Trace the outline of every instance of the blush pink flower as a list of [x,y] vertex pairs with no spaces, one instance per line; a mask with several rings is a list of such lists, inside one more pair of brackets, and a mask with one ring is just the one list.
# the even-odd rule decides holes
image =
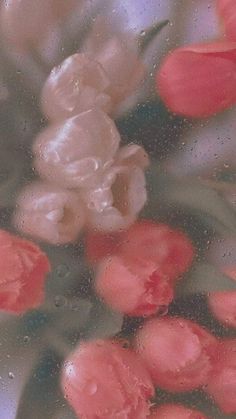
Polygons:
[[223,21],[224,25],[225,32],[229,40],[236,41],[236,5],[235,0],[218,0],[218,11]]
[[111,28],[109,24],[103,18],[99,17],[96,22],[84,46],[84,51],[89,54],[98,62],[102,65],[110,81],[109,93],[114,104],[117,104],[123,100],[129,95],[134,92],[137,87],[139,87],[145,76],[145,67],[138,54],[138,42],[129,34],[116,32],[115,27]]
[[69,14],[78,4],[77,0],[14,0],[4,0],[1,5],[1,30],[4,36],[11,46],[19,50],[28,50],[41,43],[44,38],[46,38],[55,23],[58,22]]
[[154,393],[154,389],[149,375],[142,363],[135,353],[129,349],[125,349],[117,343],[110,341],[95,340],[97,341],[84,342],[73,352],[65,362],[62,377],[62,386],[64,394],[66,398],[78,416],[84,419],[92,419],[96,418],[109,419],[113,418],[128,419],[143,419],[147,417],[149,412],[149,405],[148,400]]
[[236,42],[220,41],[212,43],[191,45],[177,49],[172,52],[166,57],[156,78],[158,91],[166,106],[174,113],[196,118],[204,117],[208,117],[226,109],[234,105],[236,101]]
[[92,109],[59,123],[51,125],[39,134],[34,145],[33,149],[35,156],[35,166],[38,172],[41,177],[62,187],[71,188],[85,187],[99,183],[100,172],[112,163],[120,141],[120,136],[113,121],[103,112],[98,109]]
[[29,241],[13,235],[4,230],[0,230],[0,310],[16,313],[22,313],[30,309],[36,308],[42,303],[44,295],[44,285],[47,275],[50,271],[50,264],[47,257],[37,245]]
[[193,261],[194,251],[192,244],[188,237],[182,232],[171,227],[165,224],[159,224],[148,220],[144,220],[136,223],[129,228],[124,234],[122,242],[119,251],[125,259],[131,263],[137,264],[142,260],[151,262],[172,280],[176,280],[181,275],[187,271]]
[[124,259],[117,256],[113,256],[106,259],[98,265],[98,269],[95,282],[95,287],[98,294],[103,300],[115,310],[131,316],[147,316],[167,308],[173,298],[173,288],[168,279],[160,270],[156,270],[156,266],[152,262],[146,261],[146,263],[129,265]]
[[[210,294],[208,300],[209,306],[212,312],[217,319],[221,322],[228,326],[236,328],[236,291],[225,291],[223,292],[214,292]],[[223,268],[221,267],[223,272],[233,280],[236,280],[236,270],[234,266],[227,266]]]
[[236,339],[231,339],[220,342],[218,345],[216,353],[212,358],[212,371],[208,379],[207,391],[218,405],[222,411],[228,414],[236,413],[236,400],[235,396],[236,392]]
[[209,299],[208,298],[210,308],[212,311],[215,317],[221,322],[228,326],[230,326],[236,328],[236,291],[227,291],[225,292],[215,292],[210,294]]
[[83,205],[78,194],[71,191],[67,191],[55,186],[41,182],[35,182],[26,186],[21,192],[17,200],[17,208],[14,215],[14,224],[19,231],[36,238],[54,244],[64,244],[76,241],[85,223],[85,213]]
[[164,404],[154,410],[150,417],[147,418],[152,419],[206,419],[206,416],[204,415],[200,412],[194,409],[194,410],[178,404]]
[[166,317],[167,318],[153,319],[146,322],[143,327],[138,333],[136,339],[136,347],[137,351],[144,361],[156,385],[170,392],[177,392],[190,391],[206,384],[211,369],[210,356],[214,351],[216,344],[216,338],[196,324],[186,319]]
[[63,120],[87,110],[96,107],[106,112],[111,111],[111,99],[107,92],[110,84],[108,77],[100,64],[84,54],[77,53],[67,58],[58,66],[52,70],[43,88],[41,102],[44,114],[52,121]]
[[117,231],[129,227],[136,219],[138,214],[144,206],[147,200],[146,182],[144,172],[149,162],[147,155],[143,148],[137,145],[131,144],[120,149],[115,156],[114,163],[110,166],[102,173],[98,183],[94,188],[85,188],[83,196],[89,210],[88,217],[90,227],[107,232]]

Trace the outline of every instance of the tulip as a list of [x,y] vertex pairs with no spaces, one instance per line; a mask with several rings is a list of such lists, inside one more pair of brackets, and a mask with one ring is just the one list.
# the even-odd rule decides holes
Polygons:
[[83,187],[91,185],[96,185],[100,180],[99,176],[104,169],[112,163],[120,141],[120,136],[114,123],[105,113],[98,109],[92,109],[87,111],[66,120],[51,125],[41,132],[36,139],[33,149],[35,156],[35,166],[39,174],[42,178],[59,185],[60,187],[73,188]]
[[129,265],[125,260],[117,256],[111,256],[98,265],[98,269],[95,283],[95,287],[98,294],[103,300],[115,310],[130,316],[147,316],[166,309],[173,298],[173,288],[165,274],[162,273],[161,270],[157,270],[155,265],[147,260],[145,264]]
[[89,226],[98,230],[105,232],[110,232],[119,231],[128,227],[135,221],[139,213],[144,206],[147,200],[146,184],[144,170],[147,166],[149,162],[147,154],[142,147],[132,144],[119,149],[114,158],[114,163],[109,166],[101,175],[99,180],[94,188],[85,188],[83,195],[84,200],[89,210],[88,217],[88,222]]
[[211,371],[210,355],[214,352],[216,344],[216,338],[206,331],[201,327],[193,322],[180,318],[165,317],[165,318],[154,319],[147,321],[139,331],[136,338],[136,350],[144,361],[156,385],[170,392],[177,392],[190,391],[206,385],[208,377]]
[[69,243],[76,241],[85,223],[85,214],[82,202],[78,194],[70,191],[64,190],[58,187],[41,182],[35,182],[28,185],[22,190],[17,199],[17,207],[14,215],[13,222],[18,230],[37,239],[56,245]]
[[208,117],[233,106],[236,101],[236,43],[220,41],[214,43],[190,45],[185,47],[179,48],[170,53],[164,61],[156,77],[158,91],[165,104],[172,112],[189,117],[197,118]]
[[94,25],[92,30],[87,39],[84,47],[84,51],[89,54],[98,62],[102,65],[110,81],[109,93],[114,104],[117,104],[126,98],[131,94],[139,87],[144,78],[146,70],[144,65],[139,56],[138,49],[138,43],[130,33],[120,33],[115,31],[114,27],[112,27],[112,34],[110,26],[105,19],[99,17]]
[[178,404],[164,404],[154,410],[149,419],[206,419],[205,415],[204,415],[200,412],[196,410],[191,409]]
[[0,310],[6,311],[19,314],[31,309],[38,307],[42,302],[44,297],[44,286],[47,274],[50,272],[50,264],[47,256],[43,253],[39,247],[30,241],[21,238],[13,235],[4,230],[0,230]]
[[111,341],[99,340],[88,342],[82,342],[78,348],[70,355],[65,362],[62,377],[62,388],[66,398],[78,416],[84,419],[102,418],[103,419],[119,418],[132,419],[142,419],[147,417],[149,412],[149,405],[148,400],[154,393],[154,389],[149,375],[138,356],[129,349],[123,347],[119,344]]
[[13,48],[22,51],[28,50],[34,46],[36,46],[42,42],[49,34],[56,22],[59,22],[75,9],[78,3],[77,0],[20,0],[7,0],[2,2],[1,13],[1,29],[5,38]]
[[84,54],[75,54],[65,59],[59,66],[53,69],[50,74],[43,87],[41,103],[44,114],[52,121],[59,121],[70,117],[92,108],[97,107],[109,113],[111,107],[111,99],[107,92],[110,84],[109,79],[101,65],[97,62],[89,58]]
[[235,396],[236,392],[236,339],[231,339],[220,342],[217,347],[217,350],[214,357],[212,357],[212,371],[208,379],[207,391],[217,404],[224,413],[230,414],[236,413],[236,400]]
[[236,5],[234,0],[218,0],[218,11],[223,21],[225,31],[226,35],[229,40],[236,41]]
[[174,280],[178,279],[183,273],[187,271],[193,261],[194,251],[192,244],[188,237],[182,232],[172,228],[166,224],[160,224],[146,220],[142,220],[131,226],[125,233],[119,251],[126,260],[135,264],[142,260],[153,261],[151,262],[171,279]]
[[[221,322],[228,326],[236,328],[236,290],[234,291],[214,292],[209,295],[208,301],[210,308],[217,319]],[[223,268],[223,272],[232,279],[236,281],[236,271],[235,267],[229,267]]]

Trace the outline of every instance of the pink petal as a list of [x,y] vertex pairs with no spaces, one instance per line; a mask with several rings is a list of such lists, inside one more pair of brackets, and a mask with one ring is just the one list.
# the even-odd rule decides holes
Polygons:
[[177,49],[168,55],[163,64],[157,76],[157,84],[160,95],[169,109],[173,112],[190,117],[207,117],[212,115],[234,105],[236,98],[236,43],[224,42],[217,42],[215,43],[189,46]]
[[62,120],[70,117],[92,108],[97,107],[109,113],[111,107],[111,101],[107,91],[110,84],[108,77],[100,64],[89,58],[84,54],[74,54],[66,59],[57,67],[52,70],[43,88],[41,101],[44,113],[51,120]]
[[42,303],[44,295],[44,285],[47,273],[50,271],[50,265],[46,255],[33,243],[29,241],[13,235],[1,229],[0,234],[0,309],[15,313],[22,313],[30,309],[37,307]]
[[16,227],[25,234],[29,235],[38,239],[54,244],[63,244],[76,241],[83,227],[85,220],[85,216],[82,202],[78,194],[41,182],[36,182],[24,188],[18,198],[18,204],[13,220]]
[[157,312],[164,307],[168,307],[173,297],[173,291],[166,277],[161,272],[155,271],[153,264],[147,262],[146,266],[140,265],[133,267],[128,265],[124,260],[117,256],[113,256],[102,262],[98,267],[95,286],[98,294],[103,300],[115,310],[125,313],[131,316],[146,316]]
[[181,405],[177,404],[165,404],[155,409],[155,410],[148,419],[206,419],[205,415],[204,415],[200,412],[196,410],[193,410]]
[[96,341],[86,342],[82,343],[66,361],[64,365],[62,380],[62,386],[65,396],[79,417],[88,418],[94,418],[96,417],[106,419],[116,418],[125,419],[142,419],[147,417],[149,412],[148,398],[152,396],[154,391],[149,375],[143,365],[141,360],[130,350],[124,348],[115,342],[98,340]]
[[219,13],[223,20],[225,31],[228,39],[234,41],[236,41],[236,7],[235,0],[218,0],[218,9]]
[[151,374],[155,384],[168,391],[175,392],[189,391],[206,384],[211,368],[210,359],[210,355],[214,352],[216,344],[216,339],[199,326],[185,319],[165,317],[165,318],[149,320],[144,324],[143,328],[139,330],[136,340],[136,347],[139,354],[140,354]]

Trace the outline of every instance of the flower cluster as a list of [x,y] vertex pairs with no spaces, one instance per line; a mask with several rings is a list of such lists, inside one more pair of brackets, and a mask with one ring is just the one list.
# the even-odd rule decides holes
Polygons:
[[[84,225],[104,231],[124,229],[134,222],[147,199],[144,170],[149,164],[148,156],[141,146],[131,144],[120,148],[120,136],[115,124],[108,114],[129,94],[137,87],[144,75],[144,67],[137,54],[137,48],[133,47],[134,42],[126,43],[126,38],[118,35],[108,41],[100,49],[94,44],[97,36],[92,33],[87,53],[77,53],[69,57],[52,71],[45,83],[42,93],[42,108],[50,123],[37,137],[33,147],[34,165],[42,181],[26,186],[17,200],[18,207],[15,214],[14,223],[20,231],[42,240],[55,244],[62,244],[75,241]],[[92,51],[94,47],[98,48],[94,58]],[[133,77],[133,70],[137,71],[137,76]]]
[[107,340],[98,340],[81,343],[65,361],[62,376],[62,387],[65,397],[74,409],[78,416],[85,419],[118,417],[126,419],[152,419],[156,418],[177,419],[204,419],[205,417],[201,412],[179,405],[161,405],[151,409],[151,398],[154,393],[154,386],[173,392],[189,391],[201,387],[210,395],[225,413],[236,413],[236,406],[234,397],[236,374],[235,351],[236,339],[220,341],[196,323],[180,318],[166,317],[161,319],[153,319],[146,322],[138,333],[133,349],[122,346],[119,342]]
[[[175,287],[192,265],[196,251],[186,233],[167,224],[146,220],[136,220],[147,199],[144,171],[149,163],[149,158],[142,147],[133,143],[121,146],[121,138],[113,119],[122,104],[138,87],[145,75],[145,68],[138,54],[138,45],[130,35],[115,32],[110,36],[103,20],[98,17],[81,51],[74,53],[52,70],[43,87],[41,95],[41,107],[49,125],[39,133],[33,144],[33,166],[39,178],[26,185],[19,194],[12,224],[21,232],[54,245],[60,245],[76,242],[83,228],[87,228],[84,245],[88,264],[95,270],[94,289],[97,297],[114,310],[122,314],[129,325],[134,321],[129,317],[141,317],[133,322],[142,325],[123,344],[124,330],[112,339],[83,340],[66,358],[62,368],[61,387],[65,398],[80,419],[207,419],[201,411],[179,404],[159,404],[158,399],[159,389],[176,394],[200,389],[207,394],[225,414],[236,414],[236,338],[221,339],[193,320],[171,314],[170,305],[175,296]],[[157,77],[158,89],[166,104],[173,112],[193,117],[207,117],[236,103],[236,38],[235,29],[236,13],[235,0],[218,0],[218,11],[225,24],[226,40],[179,48],[167,57]],[[43,302],[45,281],[50,269],[48,258],[37,245],[0,229],[0,309],[19,314],[38,307]],[[75,8],[76,0],[35,0],[5,1],[1,9],[2,32],[7,40],[19,51],[30,49],[38,44],[41,33],[46,37],[51,28]],[[210,292],[207,302],[215,317],[228,326],[236,328],[236,291]],[[235,280],[235,265],[220,270]]]
[[157,74],[157,88],[160,95],[169,109],[173,112],[190,117],[198,118],[210,116],[230,107],[236,103],[236,43],[235,26],[236,6],[234,1],[229,0],[219,0],[219,12],[224,21],[227,39],[222,39],[203,44],[197,44],[185,46],[172,51],[165,59],[160,70]]

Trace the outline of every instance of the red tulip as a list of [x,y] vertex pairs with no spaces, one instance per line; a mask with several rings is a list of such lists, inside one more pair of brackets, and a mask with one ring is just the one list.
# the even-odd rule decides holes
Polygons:
[[230,291],[226,292],[216,292],[212,293],[209,297],[209,304],[212,311],[216,318],[220,321],[228,326],[230,326],[236,328],[236,291]]
[[[210,308],[217,319],[228,326],[236,328],[236,291],[225,291],[223,292],[214,292],[210,294],[208,300]],[[223,268],[223,272],[233,280],[236,280],[236,271],[235,266],[228,266]]]
[[44,292],[44,285],[47,273],[50,271],[50,265],[47,256],[33,243],[29,241],[13,235],[0,229],[0,309],[3,310],[16,313],[21,313],[38,306],[42,303]]
[[187,236],[182,232],[172,228],[165,224],[159,224],[148,220],[144,220],[134,224],[124,233],[119,252],[126,261],[135,265],[145,261],[151,262],[155,265],[157,270],[159,270],[172,280],[176,280],[181,275],[188,270],[192,262],[194,254],[194,250],[191,242]]
[[165,60],[157,76],[157,85],[159,93],[168,108],[174,113],[196,118],[204,117],[208,117],[234,105],[236,101],[236,42],[214,42],[214,43],[191,45],[177,49],[170,53]]
[[233,41],[236,41],[236,4],[235,0],[218,0],[218,9],[219,13],[223,20],[224,25],[227,38]]
[[153,396],[154,390],[150,377],[143,364],[136,354],[129,349],[123,347],[115,342],[109,341],[96,340],[82,343],[66,361],[64,367],[62,378],[62,386],[65,396],[80,418],[89,419],[93,419],[97,418],[104,419],[143,419],[148,417],[149,409],[148,399]]
[[208,392],[219,406],[222,411],[228,414],[232,413],[236,413],[236,345],[236,339],[232,339],[230,340],[226,340],[219,343],[215,355],[212,359],[212,371],[209,377],[207,389]]
[[95,285],[97,293],[106,303],[110,305],[113,309],[131,316],[147,316],[167,308],[173,298],[173,288],[167,276],[160,271],[162,270],[156,270],[156,266],[152,262],[148,260],[144,263],[128,264],[125,259],[117,256],[112,256],[103,261],[99,266]]
[[206,417],[200,412],[196,410],[193,410],[178,404],[164,404],[166,405],[162,405],[153,411],[152,415],[148,418],[151,419],[206,419]]
[[167,317],[159,319],[158,318],[147,321],[143,328],[139,330],[136,340],[136,348],[141,357],[145,362],[155,384],[164,389],[171,392],[175,392],[190,391],[206,384],[211,369],[210,356],[214,352],[216,344],[216,338],[195,323],[181,318],[175,318]]

